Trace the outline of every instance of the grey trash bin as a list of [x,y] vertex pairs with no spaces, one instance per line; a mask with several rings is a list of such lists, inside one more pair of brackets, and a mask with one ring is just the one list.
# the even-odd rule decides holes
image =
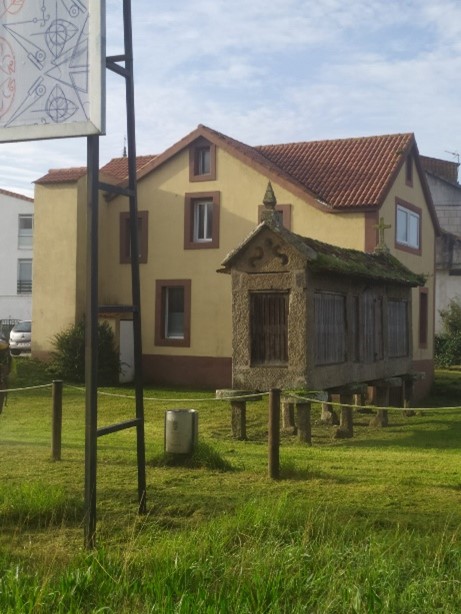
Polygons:
[[191,454],[197,445],[198,437],[198,412],[193,409],[174,409],[165,412],[165,427],[164,442],[165,452],[176,454]]

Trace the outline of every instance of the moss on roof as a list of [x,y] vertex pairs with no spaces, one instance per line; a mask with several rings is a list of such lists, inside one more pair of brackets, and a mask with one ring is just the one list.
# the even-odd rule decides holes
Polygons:
[[317,253],[317,258],[309,263],[309,269],[316,271],[322,271],[382,281],[387,281],[412,286],[422,286],[426,282],[423,275],[416,274],[411,271],[390,253],[383,250],[367,253],[351,249],[342,248],[298,235],[298,239]]

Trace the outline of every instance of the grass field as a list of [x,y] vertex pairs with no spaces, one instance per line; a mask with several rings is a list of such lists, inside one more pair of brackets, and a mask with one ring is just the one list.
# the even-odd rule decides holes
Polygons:
[[[267,398],[248,405],[248,441],[236,441],[231,438],[229,405],[215,400],[212,393],[146,389],[146,399],[147,515],[137,516],[137,480],[134,430],[124,431],[101,438],[98,445],[97,549],[88,553],[83,547],[84,390],[64,386],[62,461],[51,462],[51,389],[47,388],[11,393],[0,420],[0,612],[5,613],[149,612],[180,613],[387,613],[461,612],[461,410],[437,408],[461,405],[461,372],[440,372],[427,411],[410,418],[392,412],[388,429],[369,429],[367,415],[355,414],[353,440],[333,440],[334,427],[319,425],[319,407],[313,410],[313,447],[307,447],[288,435],[282,435],[280,481],[267,478]],[[191,407],[199,411],[199,447],[189,467],[167,465],[163,452],[163,419],[166,408]],[[99,396],[99,425],[109,424],[133,417],[133,401],[119,396]],[[45,376],[33,361],[19,360],[16,386],[40,384]],[[121,395],[133,395],[129,388],[106,391]]]

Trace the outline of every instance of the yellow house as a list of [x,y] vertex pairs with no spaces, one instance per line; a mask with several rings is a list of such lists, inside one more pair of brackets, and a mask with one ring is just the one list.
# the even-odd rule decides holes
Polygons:
[[[413,290],[413,345],[414,371],[427,373],[419,386],[419,395],[429,388],[433,374],[434,288],[435,239],[439,228],[413,134],[405,134],[251,147],[202,125],[160,155],[137,158],[143,364],[144,378],[146,382],[215,388],[231,386],[232,302],[230,278],[216,273],[224,259],[257,225],[268,180],[272,183],[283,224],[295,233],[347,248],[371,252],[382,238],[391,252],[414,273],[425,274],[426,286]],[[33,312],[34,328],[33,355],[46,359],[52,348],[52,336],[84,315],[86,181],[85,168],[53,170],[36,182],[35,199],[34,291]],[[99,295],[101,304],[127,304],[131,302],[130,247],[127,229],[128,207],[127,198],[100,196],[100,280]],[[127,158],[117,158],[101,169],[104,180],[123,184],[127,174]],[[118,335],[124,322],[113,321]],[[377,231],[378,222],[389,229]]]

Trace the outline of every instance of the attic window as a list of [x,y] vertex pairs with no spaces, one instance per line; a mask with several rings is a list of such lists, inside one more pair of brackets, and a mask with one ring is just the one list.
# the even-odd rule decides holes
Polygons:
[[216,179],[216,149],[214,145],[204,139],[199,139],[192,144],[189,150],[189,177],[191,182],[204,181],[211,181]]

